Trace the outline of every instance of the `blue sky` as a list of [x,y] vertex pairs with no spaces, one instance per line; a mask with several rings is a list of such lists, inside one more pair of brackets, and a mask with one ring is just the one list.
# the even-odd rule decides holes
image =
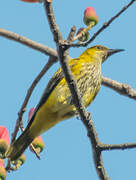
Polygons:
[[[80,120],[73,118],[72,119],[62,122],[43,135],[43,139],[45,143],[46,148],[41,154],[41,160],[36,159],[35,155],[27,150],[26,155],[27,159],[25,164],[17,171],[7,175],[7,180],[40,179],[46,179],[50,180],[57,179],[62,180],[76,179],[80,180],[84,179],[88,180],[90,179],[97,180],[98,178],[94,167],[91,148],[86,131]],[[0,104],[1,110],[0,125],[5,125],[12,134],[16,121],[18,112],[22,103],[28,88],[35,77],[47,61],[48,57],[38,52],[10,40],[0,37],[0,44],[1,50],[0,57],[1,61],[0,80],[1,84],[0,89]],[[135,101],[120,95],[112,90],[102,86],[100,91],[94,102],[88,107],[88,111],[92,113],[93,120],[97,130],[100,140],[105,143],[115,143],[136,142],[136,134]],[[103,64],[102,69],[103,75],[124,83],[127,83],[136,89],[135,69],[136,65],[135,53],[136,49],[135,43],[136,39],[135,35],[136,27],[134,16],[136,9],[134,4],[105,30],[100,34],[90,46],[98,44],[104,45],[110,48],[122,48],[127,51],[119,53],[111,57]],[[43,4],[30,4],[22,2],[18,0],[8,1],[0,1],[0,27],[14,32],[46,45],[55,49],[55,44],[52,37],[44,11]],[[105,0],[101,1],[97,0],[93,1],[88,0],[84,1],[82,0],[68,1],[61,0],[57,1],[53,1],[54,12],[56,17],[56,20],[65,39],[69,32],[70,28],[74,25],[78,28],[84,26],[83,21],[83,13],[85,8],[89,6],[94,7],[99,17],[99,22],[91,32],[91,36],[105,22],[125,5],[130,1],[126,0],[111,1]],[[136,178],[135,168],[136,154],[136,149],[131,150],[103,152],[103,158],[105,167],[112,180],[122,179],[127,180]],[[27,114],[30,108],[36,106],[43,91],[46,86],[48,81],[59,66],[58,62],[52,67],[40,82],[33,93],[23,120],[25,125],[27,121]],[[87,48],[72,48],[70,51],[70,56],[77,57]]]

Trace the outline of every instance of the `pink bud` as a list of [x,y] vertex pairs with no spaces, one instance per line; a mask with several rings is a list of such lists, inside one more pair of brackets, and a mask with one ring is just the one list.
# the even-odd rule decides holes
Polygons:
[[9,133],[7,129],[5,128],[7,127],[1,126],[0,127],[0,156],[2,159],[9,146]]
[[[35,138],[32,143],[35,149],[37,149],[39,152],[42,152],[44,148],[44,143],[41,136],[39,136]],[[38,149],[39,149],[40,150],[38,150]]]
[[88,27],[90,23],[93,22],[94,22],[94,24],[95,26],[98,22],[98,17],[94,8],[90,7],[89,7],[85,9],[84,14],[84,22]]
[[2,126],[0,126],[0,139],[4,139],[9,145],[9,133],[6,127]]
[[[90,36],[89,32],[86,32],[85,34],[78,38],[79,41],[84,42],[88,40]],[[85,28],[80,28],[77,33],[77,35],[81,33]]]
[[28,122],[29,122],[35,110],[34,106],[33,108],[31,108],[28,114]]

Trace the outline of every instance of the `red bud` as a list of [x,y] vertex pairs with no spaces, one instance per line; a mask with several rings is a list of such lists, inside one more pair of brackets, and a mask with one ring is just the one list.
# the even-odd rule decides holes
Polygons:
[[8,145],[9,143],[9,133],[6,127],[2,126],[0,126],[0,139],[4,139],[7,143]]
[[9,133],[7,129],[5,128],[7,127],[1,126],[0,127],[0,157],[3,157],[8,148],[9,144]]
[[84,22],[88,27],[90,23],[94,22],[94,24],[95,26],[98,22],[98,17],[94,8],[90,7],[89,7],[85,9],[84,14]]

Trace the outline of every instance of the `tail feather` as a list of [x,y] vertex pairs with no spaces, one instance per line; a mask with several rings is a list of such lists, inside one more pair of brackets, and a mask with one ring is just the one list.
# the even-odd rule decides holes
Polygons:
[[13,142],[6,153],[6,158],[8,158],[12,161],[13,161],[19,158],[19,156],[23,153],[33,140],[33,139],[30,135],[28,128],[27,130],[25,130],[19,138]]

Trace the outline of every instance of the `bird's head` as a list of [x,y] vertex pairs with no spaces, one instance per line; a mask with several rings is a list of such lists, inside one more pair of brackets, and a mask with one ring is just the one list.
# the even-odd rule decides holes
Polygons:
[[101,45],[97,45],[95,46],[94,46],[86,50],[86,53],[91,57],[99,60],[103,60],[100,62],[102,63],[110,56],[115,53],[122,51],[124,51],[124,49],[109,49],[106,47]]

